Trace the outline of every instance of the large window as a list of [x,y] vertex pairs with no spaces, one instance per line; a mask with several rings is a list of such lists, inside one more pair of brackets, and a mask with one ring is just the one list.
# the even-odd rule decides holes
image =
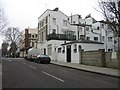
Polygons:
[[63,26],[65,26],[66,28],[67,24],[67,20],[63,20]]

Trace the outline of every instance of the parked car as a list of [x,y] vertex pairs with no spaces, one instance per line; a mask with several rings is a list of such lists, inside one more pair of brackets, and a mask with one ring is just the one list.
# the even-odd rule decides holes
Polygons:
[[41,54],[40,56],[39,54],[35,60],[35,62],[42,63],[50,63],[51,59],[48,55],[45,55]]

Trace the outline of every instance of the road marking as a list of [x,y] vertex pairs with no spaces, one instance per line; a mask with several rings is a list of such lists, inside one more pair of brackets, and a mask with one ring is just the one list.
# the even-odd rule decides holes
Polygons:
[[37,69],[33,66],[29,65],[28,66],[34,69]]
[[43,71],[41,72],[52,77],[62,82],[63,82],[65,81],[52,75],[46,72]]
[[11,59],[10,62],[12,61]]

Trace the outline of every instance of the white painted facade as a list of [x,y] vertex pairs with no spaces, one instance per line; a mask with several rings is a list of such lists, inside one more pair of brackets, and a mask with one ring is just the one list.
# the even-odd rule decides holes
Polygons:
[[[80,44],[83,50],[84,48],[84,51],[96,50],[101,49],[105,49],[105,51],[109,51],[109,49],[114,51],[114,40],[112,32],[108,33],[106,33],[108,30],[107,24],[103,23],[100,22],[95,20],[95,19],[90,16],[86,18],[82,19],[80,15],[76,14],[77,15],[68,16],[63,13],[57,9],[51,10],[47,9],[38,19],[38,39],[37,48],[39,48],[41,53],[44,54],[46,54],[50,56],[52,60],[63,61],[63,62],[67,62],[66,57],[67,54],[66,53],[67,45],[60,46],[62,45],[60,44],[64,44],[72,41],[68,40],[56,40],[50,39],[52,40],[47,40],[48,38],[47,36],[54,33],[55,34],[63,34],[72,35],[76,35],[76,40],[81,40],[81,39],[83,35],[85,40],[90,40],[103,43],[105,44],[101,44],[81,43],[77,43],[70,44],[71,46],[71,62],[74,63],[80,63],[80,61],[78,49],[76,53],[73,52],[74,44],[76,44],[77,47],[77,49]],[[81,26],[70,25],[73,24],[81,24]],[[83,23],[86,26],[82,26]],[[109,40],[108,42],[108,37],[110,37]],[[104,24],[104,27],[101,25]],[[111,39],[112,36],[112,41]],[[61,49],[61,54],[60,52]]]
[[[61,52],[56,51],[58,52],[57,57],[57,61],[67,62],[67,46],[70,45],[71,47],[71,61],[69,62],[74,63],[81,63],[80,55],[79,48],[80,50],[79,46],[81,46],[81,49],[85,50],[83,51],[88,51],[95,50],[104,49],[104,44],[100,44],[94,43],[95,44],[91,43],[81,43],[83,42],[79,43],[75,42],[77,43],[68,44],[60,46],[58,47],[61,48]],[[74,47],[76,44],[76,52],[74,52],[75,47]],[[65,49],[64,54],[63,51],[63,46]]]
[[[69,17],[60,11],[58,10],[51,10],[47,9],[38,19],[38,39],[37,48],[40,48],[42,53],[44,54],[48,54],[54,61],[56,58],[54,53],[55,51],[55,47],[57,50],[57,47],[66,42],[69,42],[69,40],[47,40],[47,35],[54,33],[57,34],[63,34],[76,35],[76,27],[70,25],[68,18]],[[51,55],[49,55],[48,48],[52,48],[51,51],[52,52]]]

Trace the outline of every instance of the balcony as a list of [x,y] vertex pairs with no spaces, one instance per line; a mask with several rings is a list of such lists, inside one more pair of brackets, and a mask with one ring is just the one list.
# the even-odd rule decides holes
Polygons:
[[72,35],[64,34],[51,34],[47,35],[47,40],[68,40],[73,41],[71,40],[76,40],[76,35]]

